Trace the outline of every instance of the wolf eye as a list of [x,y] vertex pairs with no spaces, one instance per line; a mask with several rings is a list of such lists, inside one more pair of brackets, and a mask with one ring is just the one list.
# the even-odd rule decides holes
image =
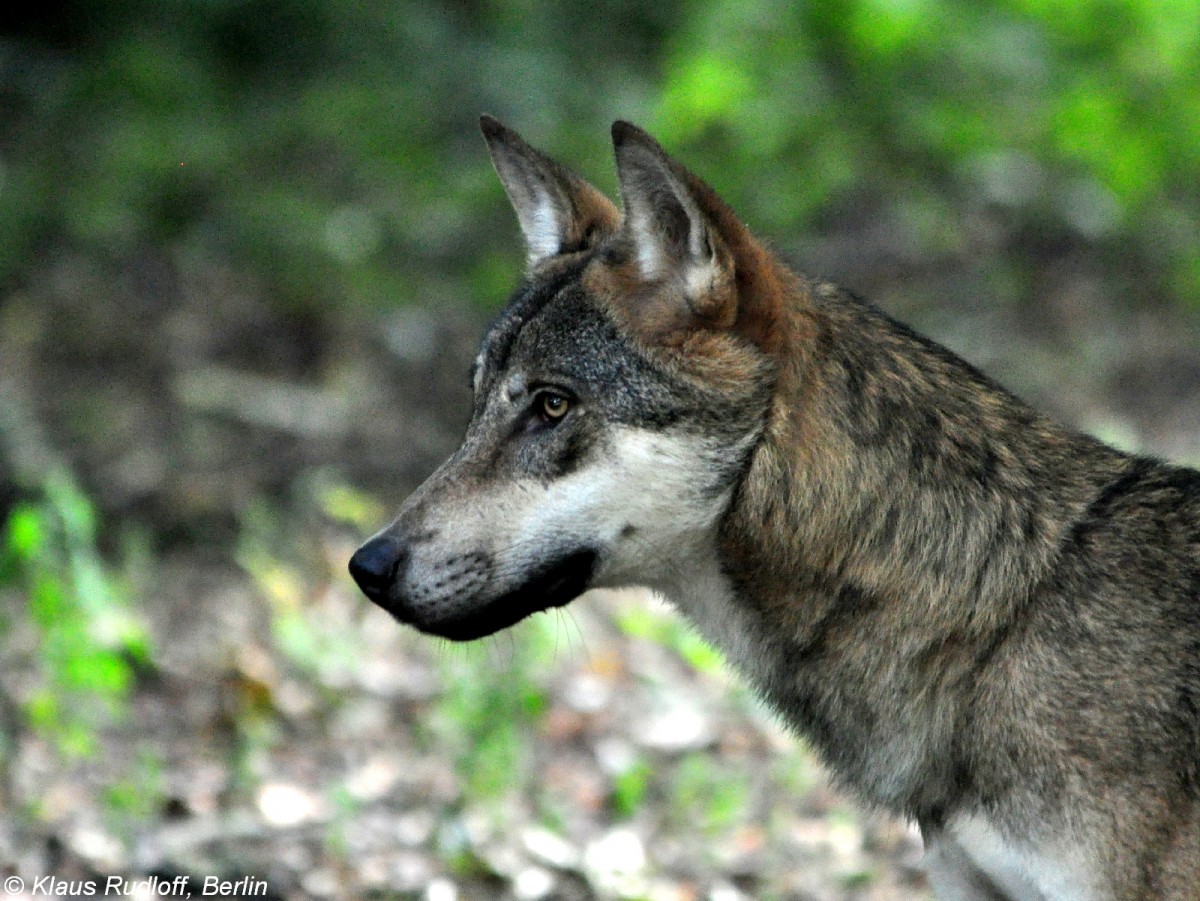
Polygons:
[[555,422],[562,419],[570,408],[571,403],[569,398],[564,395],[554,392],[543,392],[538,396],[537,409],[546,422]]

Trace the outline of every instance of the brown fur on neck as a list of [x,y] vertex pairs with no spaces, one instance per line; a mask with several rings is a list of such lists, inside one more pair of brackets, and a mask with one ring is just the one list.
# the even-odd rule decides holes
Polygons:
[[1070,525],[1122,463],[1119,455],[1093,441],[1054,426],[964,363],[858,300],[830,286],[800,283],[773,328],[788,337],[789,355],[775,360],[778,382],[765,430],[722,532],[722,549],[741,604],[754,611],[768,656],[766,693],[790,721],[805,726],[839,775],[869,801],[918,818],[953,806],[979,788],[959,742],[971,730],[969,703],[980,668],[1005,645],[1020,611],[1050,572]]

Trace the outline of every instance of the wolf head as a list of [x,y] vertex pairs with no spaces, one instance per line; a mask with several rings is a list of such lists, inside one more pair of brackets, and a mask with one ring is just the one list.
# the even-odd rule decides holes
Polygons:
[[367,596],[405,623],[448,639],[469,640],[495,632],[537,611],[564,605],[591,587],[648,586],[679,600],[698,573],[719,571],[719,526],[766,422],[774,374],[781,272],[710,188],[670,158],[648,134],[620,121],[613,132],[623,214],[597,189],[530,146],[504,125],[485,115],[480,123],[497,172],[515,210],[528,252],[527,274],[484,338],[473,368],[474,412],[462,446],[409,498],[394,521],[357,549],[349,570]]

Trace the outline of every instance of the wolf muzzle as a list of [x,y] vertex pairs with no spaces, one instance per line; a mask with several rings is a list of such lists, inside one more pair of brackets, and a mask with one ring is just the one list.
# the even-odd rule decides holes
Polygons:
[[419,576],[410,571],[413,551],[409,540],[389,532],[370,539],[355,552],[349,562],[350,573],[366,596],[400,622],[424,632],[457,641],[475,640],[503,629],[534,613],[567,604],[587,590],[599,555],[593,549],[578,549],[538,563],[522,571],[514,581],[497,579],[491,555],[481,552],[460,553],[448,557]]

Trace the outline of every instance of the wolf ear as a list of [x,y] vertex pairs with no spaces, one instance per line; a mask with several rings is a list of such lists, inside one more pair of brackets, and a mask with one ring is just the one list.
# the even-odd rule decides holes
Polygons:
[[618,121],[611,127],[624,212],[623,235],[642,278],[648,281],[677,280],[682,284],[691,313],[706,324],[729,328],[737,315],[733,257],[721,234],[713,212],[724,207],[710,188],[669,157],[659,144],[647,133],[628,122]]
[[529,145],[516,133],[491,116],[482,115],[480,125],[499,178],[515,210],[526,242],[530,270],[551,257],[593,246],[616,229],[620,216],[612,202],[589,183]]

